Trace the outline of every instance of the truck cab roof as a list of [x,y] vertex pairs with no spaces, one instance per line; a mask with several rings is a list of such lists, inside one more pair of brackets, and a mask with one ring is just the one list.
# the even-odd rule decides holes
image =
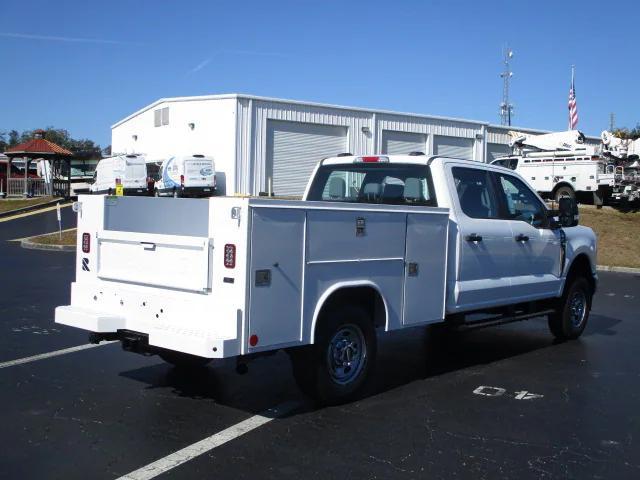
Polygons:
[[421,152],[413,152],[409,154],[375,155],[361,155],[343,154],[325,158],[318,164],[317,169],[323,166],[340,165],[344,165],[361,163],[402,164],[427,165],[431,165],[443,162],[458,162],[467,163],[471,165],[487,167],[491,169],[496,169],[511,170],[499,164],[487,163],[466,159],[442,156],[438,155],[427,155]]

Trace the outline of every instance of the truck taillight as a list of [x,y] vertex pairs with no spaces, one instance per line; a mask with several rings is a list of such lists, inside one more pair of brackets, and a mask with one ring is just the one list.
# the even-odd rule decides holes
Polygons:
[[180,175],[180,180],[181,186],[184,186],[184,175]]
[[236,262],[236,246],[233,244],[226,244],[224,248],[224,266],[231,269],[235,268]]
[[83,233],[82,236],[82,249],[83,253],[90,253],[90,234],[88,233]]
[[364,162],[365,163],[389,162],[389,158],[385,156],[363,156],[361,157],[356,157],[354,161],[356,163]]

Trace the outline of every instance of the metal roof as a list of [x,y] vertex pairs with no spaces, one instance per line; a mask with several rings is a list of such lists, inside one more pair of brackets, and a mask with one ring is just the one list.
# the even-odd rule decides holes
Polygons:
[[226,94],[161,98],[124,118],[111,126],[112,129],[118,126],[142,113],[163,103],[174,102],[203,101],[211,100],[234,99],[240,98],[270,102],[334,109],[402,116],[407,116],[424,119],[464,123],[500,129],[505,131],[512,130],[529,131],[535,133],[545,133],[549,130],[535,129],[523,127],[497,125],[482,121],[465,119],[454,117],[437,116],[413,113],[365,108],[301,101],[233,93],[235,94]]

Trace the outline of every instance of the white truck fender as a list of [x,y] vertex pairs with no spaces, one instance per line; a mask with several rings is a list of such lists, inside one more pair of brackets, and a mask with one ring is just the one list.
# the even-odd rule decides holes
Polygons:
[[370,287],[377,291],[383,302],[385,310],[385,330],[388,330],[388,317],[389,319],[387,301],[381,290],[377,284],[368,280],[360,280],[356,281],[350,281],[340,282],[333,284],[322,293],[317,302],[314,311],[311,325],[310,336],[310,342],[311,344],[315,343],[315,331],[319,315],[327,299],[334,293],[341,289],[359,287]]

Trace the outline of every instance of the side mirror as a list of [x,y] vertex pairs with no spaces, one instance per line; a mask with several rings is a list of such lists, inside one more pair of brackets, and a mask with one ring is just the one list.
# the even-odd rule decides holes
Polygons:
[[579,221],[579,213],[577,203],[574,198],[566,197],[561,197],[558,202],[558,212],[559,222],[562,227],[572,227],[578,225]]

